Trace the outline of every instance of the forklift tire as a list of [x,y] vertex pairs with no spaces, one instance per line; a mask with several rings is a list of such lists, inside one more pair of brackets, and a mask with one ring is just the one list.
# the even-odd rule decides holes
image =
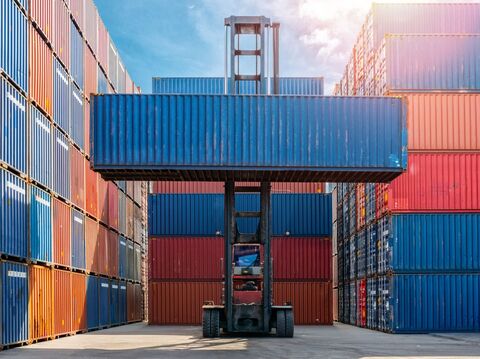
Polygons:
[[283,310],[278,310],[276,313],[276,333],[278,337],[286,337],[286,320],[285,311]]
[[293,310],[286,310],[285,313],[285,337],[292,338],[294,335],[294,317]]
[[219,310],[203,310],[202,330],[204,338],[213,338],[218,337],[220,333],[219,320]]

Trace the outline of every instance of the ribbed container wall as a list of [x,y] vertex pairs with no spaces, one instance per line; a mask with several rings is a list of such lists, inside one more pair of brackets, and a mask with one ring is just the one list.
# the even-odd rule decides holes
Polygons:
[[67,4],[61,0],[54,0],[54,26],[53,37],[52,41],[54,50],[58,58],[66,68],[70,68],[70,17]]
[[86,191],[85,186],[85,179],[84,158],[81,152],[71,144],[70,147],[70,161],[71,165],[70,182],[70,186],[71,200],[73,204],[77,207],[81,209],[85,209],[85,195]]
[[29,148],[30,158],[29,169],[30,177],[35,181],[48,188],[52,188],[52,165],[49,161],[45,161],[45,158],[52,158],[52,127],[47,117],[44,116],[34,105],[30,105],[30,150]]
[[30,332],[29,339],[33,341],[49,338],[53,335],[53,299],[52,295],[53,291],[53,272],[51,268],[35,265],[31,265],[29,268],[29,326]]
[[53,321],[54,319],[53,328],[53,335],[59,335],[68,334],[72,332],[72,283],[71,272],[57,269],[53,269],[53,304],[54,312]]
[[72,208],[71,230],[71,234],[72,238],[71,244],[72,260],[71,258],[72,267],[80,269],[85,269],[86,262],[85,255],[85,233],[86,235],[85,226],[85,216],[80,212]]
[[86,328],[86,313],[87,308],[86,295],[86,275],[82,273],[78,273],[72,272],[72,298],[71,296],[72,304],[72,330],[75,332],[84,331]]
[[30,249],[29,253],[32,260],[48,263],[52,262],[52,222],[51,197],[48,193],[33,185],[29,186],[30,192],[30,211],[29,215],[30,219]]
[[87,329],[95,329],[99,327],[99,298],[98,277],[93,275],[87,275],[86,282],[87,311]]
[[70,122],[70,107],[71,103],[70,99],[71,95],[71,89],[72,85],[68,74],[66,70],[56,58],[54,59],[53,88],[53,121],[65,132],[71,135]]
[[70,198],[70,151],[68,138],[56,128],[54,131],[53,148],[53,189],[55,193],[67,200],[71,199]]
[[67,267],[71,267],[71,209],[69,205],[58,199],[52,198],[53,236],[53,262],[60,266]]

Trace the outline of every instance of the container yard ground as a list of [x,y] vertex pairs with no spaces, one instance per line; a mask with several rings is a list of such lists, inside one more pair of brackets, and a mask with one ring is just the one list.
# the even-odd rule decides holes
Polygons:
[[132,358],[229,358],[360,358],[364,359],[397,358],[480,358],[480,333],[424,335],[392,335],[341,324],[330,326],[296,326],[295,338],[291,339],[247,337],[249,338],[223,337],[216,339],[202,339],[200,327],[184,326],[150,326],[143,324],[133,324],[101,331],[78,335],[18,348],[0,353],[0,357],[19,358],[55,358],[76,357],[93,358],[97,357]]

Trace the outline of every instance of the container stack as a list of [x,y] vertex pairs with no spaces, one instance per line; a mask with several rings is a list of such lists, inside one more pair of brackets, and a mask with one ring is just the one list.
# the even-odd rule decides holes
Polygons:
[[[224,268],[224,210],[223,183],[187,182],[183,183],[159,182],[152,186],[157,193],[149,195],[149,323],[154,324],[201,324],[202,303],[210,299],[221,305]],[[275,304],[293,303],[295,310],[295,320],[297,324],[332,324],[331,217],[331,195],[316,193],[324,185],[301,183],[274,183],[273,187],[272,204],[273,228],[272,250],[273,266],[273,298]],[[260,207],[259,194],[238,194],[236,198],[236,209],[241,210],[258,211]],[[241,232],[254,233],[259,219],[248,218],[239,223]]]
[[89,120],[90,94],[98,92],[121,92],[132,93],[138,90],[126,72],[92,0],[78,1],[3,0],[0,6],[0,111],[1,115],[0,162],[0,189],[3,195],[0,210],[0,262],[2,314],[1,347],[47,339],[142,319],[141,259],[145,242],[145,209],[140,207],[147,193],[146,183],[107,183],[89,168]]
[[480,204],[479,200],[480,146],[479,140],[480,78],[478,71],[478,50],[480,43],[480,4],[374,4],[361,30],[343,77],[335,90],[337,95],[384,96],[403,96],[407,101],[408,149],[408,171],[389,184],[337,184],[337,226],[339,274],[339,321],[388,332],[479,331],[480,327],[478,308],[480,285],[480,230]]

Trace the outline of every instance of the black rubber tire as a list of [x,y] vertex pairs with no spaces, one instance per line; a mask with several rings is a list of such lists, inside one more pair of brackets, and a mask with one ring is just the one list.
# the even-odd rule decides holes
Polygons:
[[286,320],[285,311],[283,310],[278,310],[276,316],[276,322],[277,320],[276,327],[276,333],[278,337],[285,337],[286,335]]
[[210,328],[211,338],[215,338],[220,336],[220,314],[219,310],[211,310],[210,317]]
[[292,338],[294,335],[294,317],[293,310],[286,310],[285,313],[285,337]]
[[210,338],[212,337],[211,328],[211,311],[209,310],[203,310],[202,329],[203,337],[206,338]]

